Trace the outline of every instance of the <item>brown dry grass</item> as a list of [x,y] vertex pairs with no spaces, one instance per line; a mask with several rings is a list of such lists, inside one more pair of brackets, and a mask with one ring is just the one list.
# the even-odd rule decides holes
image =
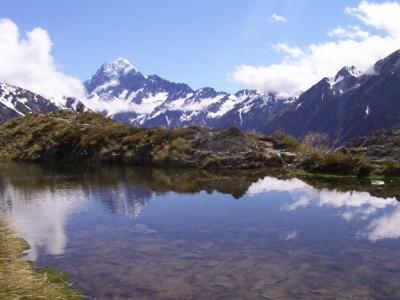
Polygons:
[[23,240],[15,237],[11,231],[7,227],[4,221],[0,220],[0,299],[14,300],[15,299],[81,299],[81,295],[71,289],[65,275],[61,273],[57,272],[53,269],[47,269],[40,271],[35,271],[30,263],[22,259],[24,251],[30,246]]

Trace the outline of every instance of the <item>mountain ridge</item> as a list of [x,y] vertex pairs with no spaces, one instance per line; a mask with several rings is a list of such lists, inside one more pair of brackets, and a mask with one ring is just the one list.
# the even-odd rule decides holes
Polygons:
[[61,109],[64,109],[76,111],[82,111],[86,109],[83,103],[79,99],[72,97],[65,97],[58,99],[46,97],[23,88],[0,81],[0,123],[10,119],[23,116],[30,113],[44,113],[55,112]]

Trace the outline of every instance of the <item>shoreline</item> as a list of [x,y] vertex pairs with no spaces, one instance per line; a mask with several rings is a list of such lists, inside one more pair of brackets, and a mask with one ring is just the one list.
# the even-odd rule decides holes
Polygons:
[[40,269],[34,268],[31,262],[23,260],[24,252],[29,249],[29,244],[24,240],[16,236],[9,227],[5,220],[0,216],[0,299],[58,299],[75,300],[83,298],[81,294],[71,288],[71,284],[67,276],[63,273],[58,271],[52,267]]

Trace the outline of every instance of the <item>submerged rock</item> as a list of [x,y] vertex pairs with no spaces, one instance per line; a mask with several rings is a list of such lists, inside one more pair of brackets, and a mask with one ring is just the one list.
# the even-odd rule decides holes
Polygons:
[[144,234],[148,234],[157,233],[158,231],[150,228],[145,224],[135,224],[132,229],[133,232],[135,233]]

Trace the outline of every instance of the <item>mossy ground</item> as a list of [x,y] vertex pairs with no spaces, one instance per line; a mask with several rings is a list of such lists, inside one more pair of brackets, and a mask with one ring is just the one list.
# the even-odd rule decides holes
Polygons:
[[23,252],[28,249],[29,245],[23,240],[15,237],[11,231],[7,227],[4,221],[0,220],[0,299],[14,300],[15,299],[67,299],[82,299],[81,295],[77,292],[71,289],[67,276],[52,268],[48,268],[40,270],[35,270],[31,263],[23,260]]

